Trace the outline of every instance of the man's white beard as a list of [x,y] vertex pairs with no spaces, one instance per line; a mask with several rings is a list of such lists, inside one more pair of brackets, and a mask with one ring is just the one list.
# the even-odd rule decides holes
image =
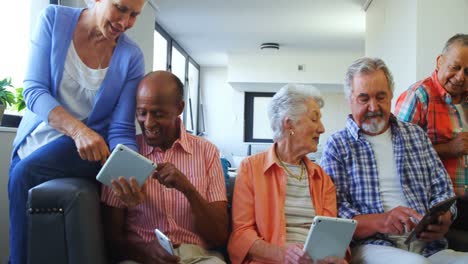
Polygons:
[[366,122],[362,124],[362,129],[366,132],[372,134],[378,134],[382,132],[386,124],[387,123],[383,120],[381,120],[379,121],[373,118],[369,120],[371,122]]

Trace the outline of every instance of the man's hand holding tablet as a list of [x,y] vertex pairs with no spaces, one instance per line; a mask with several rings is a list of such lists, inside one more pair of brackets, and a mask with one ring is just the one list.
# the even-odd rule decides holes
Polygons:
[[123,145],[118,144],[112,152],[108,159],[101,169],[96,178],[99,181],[112,188],[117,196],[128,206],[134,206],[142,202],[145,197],[145,183],[147,178],[153,173],[157,166],[155,163],[138,153]]
[[436,239],[440,239],[448,230],[450,223],[450,216],[449,212],[450,208],[456,200],[455,196],[438,203],[431,207],[421,220],[412,231],[406,240],[404,244],[409,244],[414,240],[418,238],[425,241],[431,241]]

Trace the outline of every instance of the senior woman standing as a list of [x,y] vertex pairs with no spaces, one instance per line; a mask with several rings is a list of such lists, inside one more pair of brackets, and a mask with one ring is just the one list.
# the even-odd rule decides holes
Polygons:
[[[324,131],[320,111],[323,101],[317,88],[294,85],[287,85],[279,90],[274,96],[268,107],[268,114],[273,134],[274,144],[269,150],[244,159],[239,168],[234,191],[232,211],[233,230],[228,245],[229,254],[233,263],[312,263],[310,257],[302,249],[313,219],[314,215],[336,216],[337,212],[335,188],[330,178],[321,168],[306,157],[308,153],[317,151],[320,136]],[[342,259],[328,257],[318,263],[347,263]]]
[[8,188],[9,194],[11,263],[26,263],[27,248],[26,225],[26,205],[28,190],[32,187],[53,178],[70,177],[79,177],[94,178],[100,167],[116,144],[122,143],[136,150],[134,118],[135,118],[135,96],[138,83],[144,75],[144,66],[143,55],[139,47],[123,33],[133,26],[144,5],[145,0],[94,0],[91,8],[81,9],[50,5],[41,13],[36,30],[32,35],[29,61],[24,82],[24,97],[28,108],[19,127],[14,143]]

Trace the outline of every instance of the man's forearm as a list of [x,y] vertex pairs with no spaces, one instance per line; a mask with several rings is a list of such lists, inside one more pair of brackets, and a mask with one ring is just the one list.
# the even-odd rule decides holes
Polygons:
[[194,220],[197,231],[207,243],[211,247],[215,247],[224,245],[228,237],[228,224],[227,207],[226,202],[220,202],[208,203],[199,193],[194,187],[184,192],[184,193],[190,204],[194,218]]
[[443,144],[433,144],[433,146],[440,158],[452,158],[461,156],[463,154],[458,153],[449,143],[445,143]]
[[358,224],[356,230],[354,234],[354,238],[361,239],[369,237],[379,232],[380,228],[381,229],[379,225],[380,225],[382,216],[381,214],[371,214],[367,215],[359,215],[354,217],[353,219],[357,220]]

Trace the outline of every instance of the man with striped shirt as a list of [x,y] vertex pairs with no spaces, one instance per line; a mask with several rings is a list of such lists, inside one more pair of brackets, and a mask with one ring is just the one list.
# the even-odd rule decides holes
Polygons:
[[[113,181],[113,188],[103,187],[102,200],[105,204],[104,214],[106,233],[113,258],[124,263],[224,263],[222,255],[208,249],[224,245],[228,236],[228,224],[226,190],[219,155],[215,146],[204,139],[187,133],[179,116],[184,110],[183,85],[177,77],[169,72],[159,71],[147,74],[138,87],[136,116],[143,133],[136,138],[141,154],[156,162],[158,166],[154,174],[140,187],[133,178],[128,182],[121,177]],[[153,231],[157,228],[170,238],[175,247],[175,255],[170,255],[159,244]]]

